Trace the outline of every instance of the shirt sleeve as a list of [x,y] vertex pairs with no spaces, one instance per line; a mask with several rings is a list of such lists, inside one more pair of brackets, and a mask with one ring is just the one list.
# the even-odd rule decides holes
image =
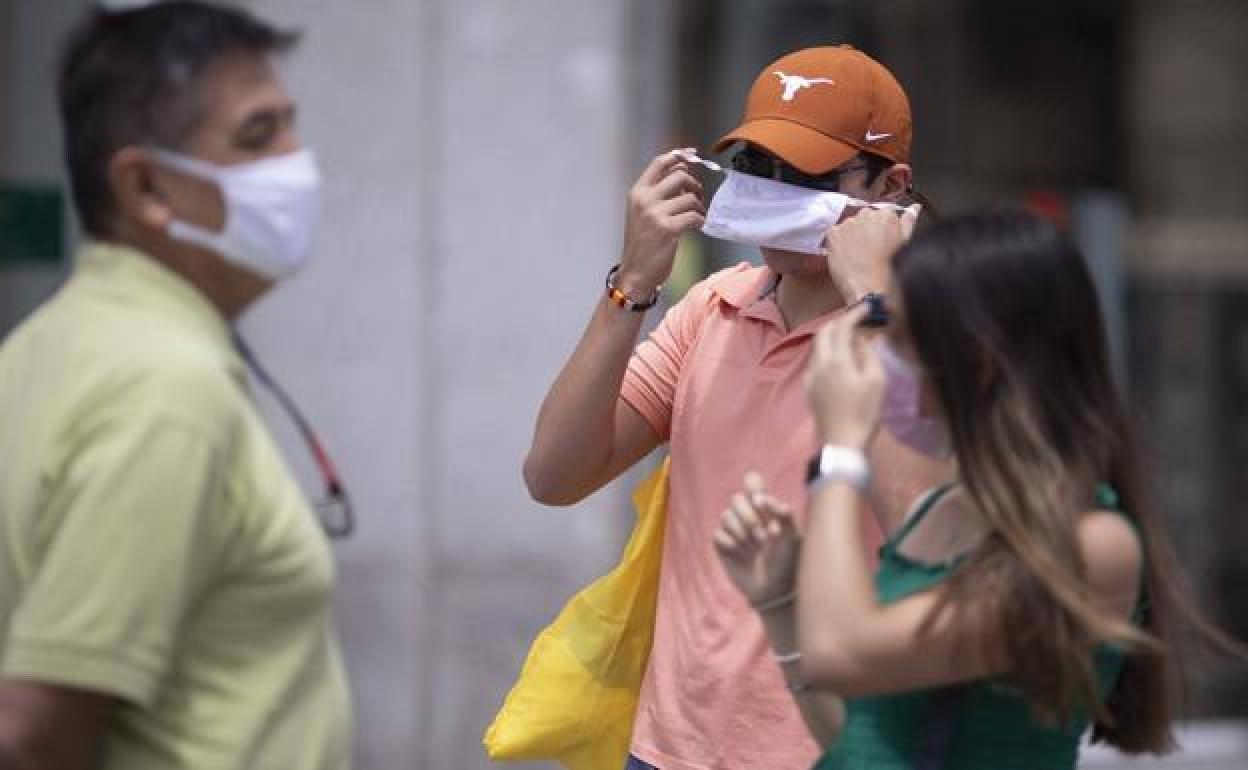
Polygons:
[[674,398],[687,355],[696,340],[702,323],[712,307],[713,294],[704,281],[692,287],[683,299],[670,309],[655,330],[636,348],[628,366],[621,390],[621,398],[644,418],[662,440],[669,441]]
[[222,544],[223,454],[218,435],[189,420],[142,414],[118,415],[102,424],[70,454],[50,486],[30,541],[28,574],[8,631],[2,662],[2,675],[113,695],[149,707],[172,663],[187,612],[220,569]]

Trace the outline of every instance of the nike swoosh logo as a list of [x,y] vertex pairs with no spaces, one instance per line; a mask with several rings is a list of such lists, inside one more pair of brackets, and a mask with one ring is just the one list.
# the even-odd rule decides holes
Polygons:
[[892,133],[881,133],[877,134],[868,130],[865,138],[867,142],[875,142],[892,136]]

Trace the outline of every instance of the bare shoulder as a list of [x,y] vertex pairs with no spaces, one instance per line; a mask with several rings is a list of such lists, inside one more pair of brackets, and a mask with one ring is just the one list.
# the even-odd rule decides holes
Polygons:
[[1142,544],[1136,529],[1124,514],[1103,510],[1095,510],[1082,514],[1077,526],[1078,541],[1091,589],[1102,599],[1122,609],[1134,606],[1144,557]]

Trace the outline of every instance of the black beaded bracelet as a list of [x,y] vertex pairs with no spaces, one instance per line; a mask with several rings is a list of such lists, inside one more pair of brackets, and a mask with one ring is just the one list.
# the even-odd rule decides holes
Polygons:
[[607,273],[606,286],[608,299],[618,306],[631,312],[644,312],[656,306],[661,296],[662,285],[656,287],[649,298],[643,302],[636,302],[616,286],[616,280],[622,265],[617,264]]

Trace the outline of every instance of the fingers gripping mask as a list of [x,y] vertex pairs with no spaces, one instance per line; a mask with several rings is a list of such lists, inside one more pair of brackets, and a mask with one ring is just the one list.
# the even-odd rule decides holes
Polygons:
[[702,231],[706,235],[725,240],[781,250],[811,254],[822,254],[828,228],[838,223],[848,207],[888,208],[900,211],[905,208],[889,203],[869,203],[838,192],[820,191],[723,168],[718,164],[703,159],[691,153],[680,152],[684,159],[725,174],[726,178],[713,196]]
[[298,271],[308,261],[319,214],[321,179],[315,157],[310,150],[304,149],[288,154],[232,166],[220,166],[195,158],[162,150],[155,150],[156,157],[171,168],[216,183],[220,189],[226,206],[225,226],[220,232],[214,232],[188,222],[173,220],[167,231],[172,238],[208,249],[275,282]]

